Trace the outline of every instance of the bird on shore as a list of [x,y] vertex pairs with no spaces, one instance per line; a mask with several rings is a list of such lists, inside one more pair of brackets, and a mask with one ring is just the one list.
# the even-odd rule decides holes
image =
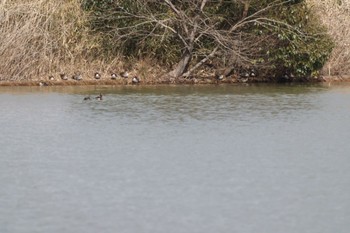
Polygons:
[[45,82],[39,82],[39,86],[47,86],[49,85]]
[[60,76],[62,80],[68,80],[68,78],[66,74],[65,73],[61,73]]
[[53,75],[50,75],[49,78],[50,81],[54,81],[55,79]]
[[122,76],[120,77],[127,78],[129,77],[129,73],[127,71],[125,71],[119,74]]
[[252,77],[257,77],[258,73],[257,75],[257,70],[256,70],[253,68],[251,69],[250,70],[249,76]]
[[244,83],[248,82],[250,75],[250,73],[248,71],[244,70],[242,70],[239,74],[238,81]]
[[138,77],[136,76],[132,78],[132,83],[134,84],[138,84],[140,81]]
[[241,71],[243,72],[240,72],[239,76],[241,77],[239,78],[248,78],[250,76],[249,72],[245,71]]
[[279,77],[278,81],[283,83],[284,82],[292,82],[295,78],[294,74],[288,71],[285,71],[281,77]]
[[217,75],[216,78],[216,80],[220,81],[224,79],[224,75],[222,73],[221,75]]
[[88,100],[91,100],[91,97],[89,96],[85,97],[84,98],[83,100],[85,101]]
[[112,73],[111,75],[111,79],[114,80],[118,79],[117,78],[117,74],[116,73]]
[[82,80],[82,78],[81,74],[77,73],[78,74],[74,74],[72,77],[73,80],[80,81]]
[[222,81],[224,79],[224,75],[222,74],[216,74],[215,76],[215,80],[216,84],[219,84],[221,80]]
[[97,100],[102,100],[103,98],[102,94],[100,93],[99,95],[94,98]]
[[100,73],[96,72],[95,71],[94,78],[96,79],[100,79],[101,77]]

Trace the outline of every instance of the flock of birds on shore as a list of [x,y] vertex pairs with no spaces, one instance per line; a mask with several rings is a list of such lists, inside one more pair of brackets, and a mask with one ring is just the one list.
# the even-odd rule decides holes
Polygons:
[[[245,70],[241,70],[238,75],[238,78],[239,82],[245,83],[248,82],[249,78],[254,78],[258,76],[257,70],[253,69]],[[231,70],[228,75],[220,74],[215,76],[216,81],[221,81],[232,72]]]
[[[254,77],[253,78],[257,76],[257,71],[254,69],[249,69],[251,70],[240,72],[239,75],[239,81],[242,82],[247,82],[250,77]],[[116,80],[120,78],[122,79],[126,79],[127,80],[130,76],[129,72],[125,71],[119,74],[115,73],[111,73],[110,75],[110,79],[112,80]],[[71,76],[71,80],[80,81],[84,79],[80,73],[77,73]],[[141,82],[140,81],[139,77],[135,76],[131,78],[131,83],[134,84],[138,84]],[[64,81],[65,81],[69,80],[69,76],[64,73],[60,73],[60,79]],[[217,81],[221,81],[225,78],[225,74],[215,75],[215,80]],[[99,72],[95,72],[93,76],[95,80],[99,80],[103,77],[102,76]],[[50,85],[46,82],[43,81],[39,82],[39,86],[46,86]],[[50,81],[55,81],[54,75],[53,77],[52,75],[48,77]]]
[[[119,75],[116,73],[111,73],[110,78],[112,80],[116,80],[119,78],[128,79],[130,76],[130,74],[126,71],[119,74]],[[79,73],[75,74],[71,77],[72,80],[79,81],[83,80],[82,75]],[[136,84],[140,83],[140,79],[136,76],[134,76],[131,80],[132,84]],[[69,80],[68,76],[64,73],[61,73],[60,76],[61,80],[65,81]],[[94,77],[95,80],[98,80],[102,78],[102,76],[99,72],[95,72]],[[39,81],[39,86],[48,86],[48,83],[43,81],[41,81],[40,83]],[[48,77],[50,81],[54,81],[55,79],[52,75]]]

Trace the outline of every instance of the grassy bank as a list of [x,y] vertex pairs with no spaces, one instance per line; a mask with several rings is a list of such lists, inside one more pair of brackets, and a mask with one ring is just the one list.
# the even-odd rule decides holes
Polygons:
[[152,62],[147,60],[139,61],[134,60],[126,62],[120,57],[104,57],[101,52],[100,43],[103,39],[100,34],[91,32],[88,26],[88,14],[81,9],[80,1],[74,0],[65,0],[61,1],[49,0],[14,0],[10,1],[2,0],[0,2],[0,79],[2,81],[10,81],[18,83],[35,83],[40,80],[48,80],[48,76],[53,76],[58,80],[59,74],[64,73],[70,77],[74,74],[79,73],[87,79],[91,78],[96,71],[100,72],[104,75],[125,70],[151,79],[155,79],[157,75],[161,71],[160,67],[152,64]]
[[[128,70],[132,76],[137,75],[144,84],[174,83],[218,83],[211,73],[204,69],[199,73],[200,77],[190,80],[182,79],[174,80],[162,77],[166,70],[151,59],[125,59],[121,56],[112,56],[106,57],[101,46],[104,39],[103,34],[92,32],[88,25],[89,19],[89,13],[82,10],[80,2],[76,0],[64,0],[60,1],[52,0],[0,0],[0,85],[38,85],[42,81],[49,85],[89,85],[104,84],[108,85],[131,84],[131,80],[110,80],[109,75],[113,72],[117,73]],[[350,38],[350,4],[345,1],[328,0],[324,1],[309,0],[309,3],[321,18],[336,44],[331,57],[322,71],[324,75],[338,76],[350,74],[350,48],[349,44]],[[225,83],[243,82],[233,76],[219,82]],[[78,73],[85,79],[79,82],[71,80],[71,76]],[[103,79],[98,81],[93,79],[93,75],[96,71],[101,72]],[[66,81],[59,80],[61,72],[67,74],[70,80]],[[267,78],[249,80],[253,82],[259,81],[266,82]],[[49,80],[49,76],[53,76],[55,80]]]
[[[134,84],[131,78],[125,79],[120,78],[116,80],[111,80],[109,76],[102,76],[101,80],[96,80],[91,76],[80,81],[70,80],[65,81],[59,79],[51,80],[44,78],[36,80],[30,79],[31,80],[13,81],[9,80],[0,82],[0,86],[82,86],[95,85],[93,86],[102,85],[153,85],[172,84],[177,85],[186,84],[190,85],[195,84],[209,85],[226,84],[243,84],[264,83],[268,83],[272,81],[268,78],[257,78],[246,80],[244,80],[233,77],[226,78],[222,80],[218,80],[211,76],[205,77],[194,77],[190,79],[186,78],[171,79],[161,78],[151,78],[141,79],[140,83]],[[329,82],[350,82],[350,75],[330,76],[323,76],[310,78],[309,79],[299,80],[298,82],[310,83]]]

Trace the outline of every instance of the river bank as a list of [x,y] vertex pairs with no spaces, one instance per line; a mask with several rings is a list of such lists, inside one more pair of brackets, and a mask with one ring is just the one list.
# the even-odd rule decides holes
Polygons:
[[69,86],[108,85],[148,85],[171,84],[175,84],[179,85],[184,84],[218,84],[261,83],[278,83],[282,82],[301,83],[335,82],[350,82],[350,75],[340,75],[338,76],[321,76],[316,78],[300,79],[291,81],[285,80],[280,81],[269,78],[253,77],[255,78],[245,78],[247,79],[232,77],[227,77],[220,80],[215,77],[203,77],[181,78],[140,78],[138,83],[133,82],[132,78],[119,78],[115,80],[110,79],[109,77],[105,77],[100,79],[95,79],[90,77],[84,78],[78,81],[73,79],[69,80],[63,80],[59,78],[51,80],[52,78],[32,80],[6,80],[0,81],[0,86]]

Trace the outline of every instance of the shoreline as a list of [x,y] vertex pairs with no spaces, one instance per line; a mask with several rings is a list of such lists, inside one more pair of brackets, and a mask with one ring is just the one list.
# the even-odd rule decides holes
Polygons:
[[181,78],[173,79],[153,79],[145,80],[141,79],[140,83],[133,83],[131,79],[119,79],[115,80],[107,79],[101,79],[97,80],[93,79],[88,79],[79,81],[73,80],[47,80],[43,79],[37,80],[0,80],[0,86],[10,87],[21,86],[89,86],[95,86],[100,85],[111,86],[115,85],[115,86],[138,85],[140,86],[145,85],[186,85],[190,84],[194,85],[201,84],[248,84],[269,83],[273,84],[280,83],[319,83],[342,82],[350,82],[350,75],[339,75],[337,76],[321,76],[317,78],[312,78],[301,80],[297,80],[285,82],[279,82],[266,78],[254,78],[246,80],[239,79],[235,78],[226,78],[222,80],[218,80],[212,77]]

